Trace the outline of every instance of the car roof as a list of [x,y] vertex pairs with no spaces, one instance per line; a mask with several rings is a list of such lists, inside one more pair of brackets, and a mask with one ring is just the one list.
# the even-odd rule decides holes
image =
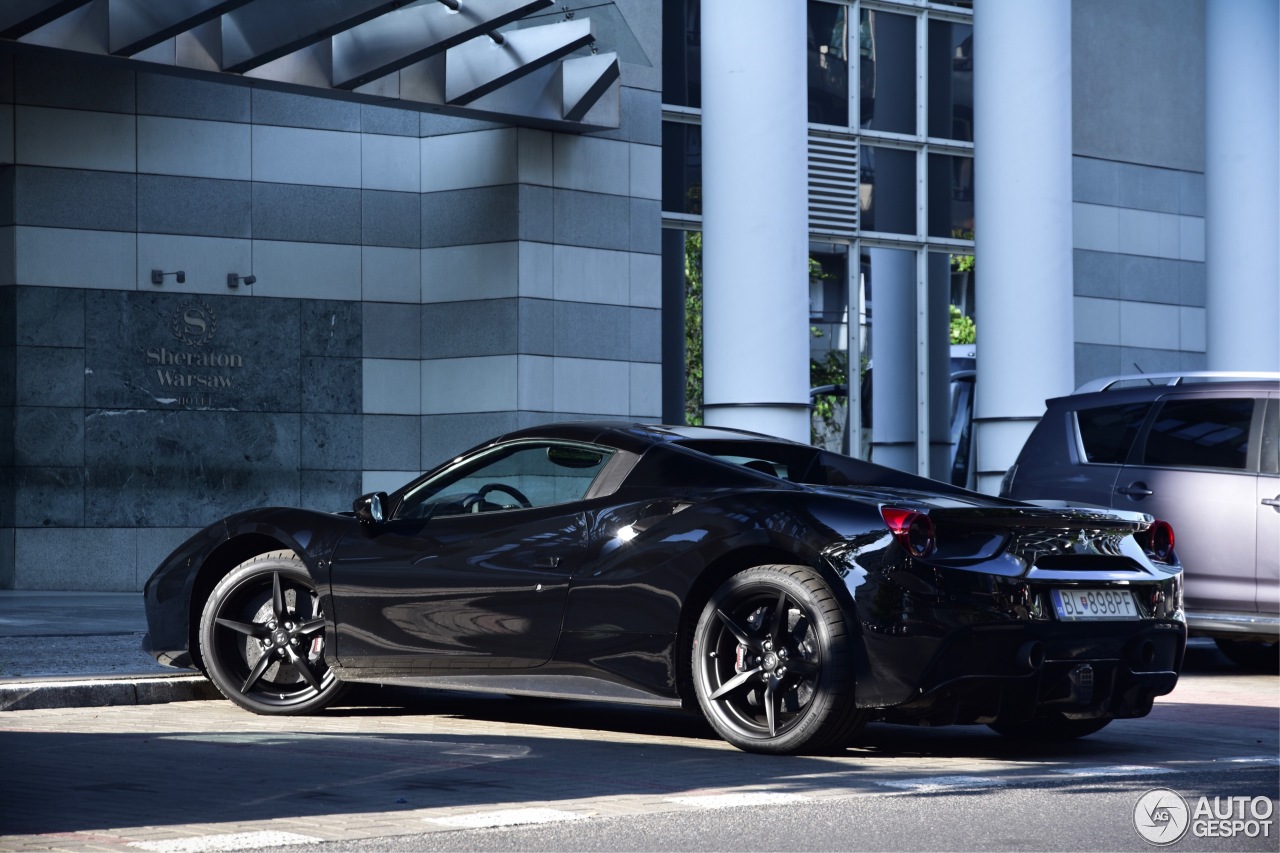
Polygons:
[[1224,386],[1238,386],[1242,388],[1260,388],[1265,391],[1280,388],[1280,372],[1191,371],[1183,372],[1120,375],[1095,379],[1080,386],[1073,394],[1091,393],[1121,388],[1158,388],[1200,386],[1220,387]]
[[651,445],[692,440],[766,441],[789,445],[799,443],[763,434],[721,427],[674,425],[618,421],[573,421],[547,424],[525,428],[499,436],[486,445],[522,439],[539,438],[599,443],[639,453]]

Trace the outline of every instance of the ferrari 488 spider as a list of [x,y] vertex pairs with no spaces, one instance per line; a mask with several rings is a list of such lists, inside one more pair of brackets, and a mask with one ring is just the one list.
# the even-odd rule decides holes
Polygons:
[[371,682],[699,708],[720,735],[745,750],[780,753],[827,751],[842,747],[868,719],[927,725],[983,723],[1009,736],[1054,739],[1089,735],[1115,718],[1144,716],[1176,684],[1187,637],[1172,528],[1141,513],[1030,504],[986,496],[800,444],[724,429],[578,422],[526,429],[483,444],[396,490],[363,496],[344,514],[284,508],[251,509],[218,521],[177,548],[146,583],[147,649],[164,664],[202,670],[229,700],[262,715],[312,713],[335,701],[347,682]]

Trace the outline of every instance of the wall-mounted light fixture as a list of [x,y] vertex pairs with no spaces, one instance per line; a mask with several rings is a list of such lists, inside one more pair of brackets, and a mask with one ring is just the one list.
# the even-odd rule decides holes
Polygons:
[[252,286],[256,281],[256,276],[252,275],[242,276],[230,272],[227,276],[227,286],[230,288],[237,288],[242,281],[245,286]]
[[151,283],[154,285],[162,285],[164,276],[175,276],[177,284],[181,284],[185,283],[185,271],[180,271],[170,272],[166,273],[159,269],[151,269]]

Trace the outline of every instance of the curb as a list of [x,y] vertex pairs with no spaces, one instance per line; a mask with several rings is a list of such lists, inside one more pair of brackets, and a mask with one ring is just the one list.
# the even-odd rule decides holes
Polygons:
[[221,695],[210,681],[199,675],[163,676],[154,676],[36,681],[0,683],[0,712],[4,711],[159,704],[173,702],[218,699]]

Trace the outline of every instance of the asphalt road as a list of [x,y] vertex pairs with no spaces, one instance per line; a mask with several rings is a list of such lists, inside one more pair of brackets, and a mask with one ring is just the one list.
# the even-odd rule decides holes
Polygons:
[[1143,720],[1119,721],[1093,736],[1067,745],[1026,747],[979,727],[924,729],[873,725],[843,754],[830,757],[768,757],[741,753],[716,738],[696,715],[613,706],[411,691],[365,691],[357,704],[305,718],[259,718],[222,701],[0,712],[0,850],[300,851],[377,850],[1149,850],[1133,823],[1142,795],[1166,787],[1194,810],[1200,798],[1244,797],[1255,809],[1267,805],[1266,835],[1202,838],[1190,832],[1170,850],[1276,850],[1280,766],[1280,692],[1276,676],[1248,676],[1215,658],[1210,647],[1197,649],[1177,690]]

